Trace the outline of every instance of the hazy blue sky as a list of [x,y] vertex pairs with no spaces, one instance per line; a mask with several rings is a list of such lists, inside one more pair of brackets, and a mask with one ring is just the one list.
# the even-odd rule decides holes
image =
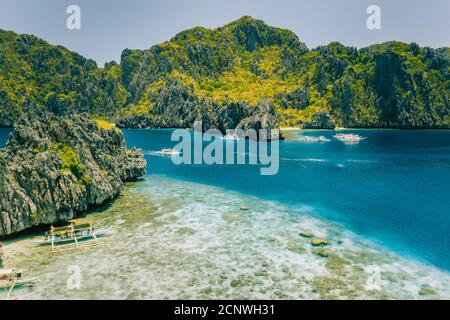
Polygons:
[[[360,47],[389,40],[415,41],[420,44],[435,47],[450,46],[450,0],[264,0],[122,0],[0,0],[0,28],[22,33],[31,33],[37,35],[54,44],[60,44],[85,56],[94,59],[101,65],[106,61],[119,60],[123,48],[145,49],[155,44],[168,40],[178,32],[199,25],[214,28],[246,15],[265,20],[268,24],[293,30],[310,48],[333,41],[339,41],[345,44]],[[371,4],[378,4],[382,10],[382,30],[369,31],[366,26],[366,9]],[[82,30],[68,30],[65,23],[67,18],[66,9],[71,4],[80,5],[82,12]]]

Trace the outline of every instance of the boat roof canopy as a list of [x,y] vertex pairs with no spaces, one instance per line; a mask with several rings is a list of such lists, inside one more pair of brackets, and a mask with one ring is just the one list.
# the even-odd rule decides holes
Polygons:
[[55,228],[56,227],[52,227],[51,231],[54,233],[60,233],[75,230],[80,230],[87,229],[93,227],[93,225],[89,223],[76,225],[76,224],[73,223],[67,226]]

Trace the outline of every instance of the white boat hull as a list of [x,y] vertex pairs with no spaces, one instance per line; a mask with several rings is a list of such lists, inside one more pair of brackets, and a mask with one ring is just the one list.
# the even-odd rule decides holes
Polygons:
[[74,240],[81,241],[86,240],[94,238],[94,237],[99,238],[113,234],[114,232],[112,228],[103,228],[95,230],[94,231],[94,232],[84,235],[79,236],[75,238],[67,238],[53,237],[53,239],[49,238],[50,239],[38,240],[30,240],[29,242],[39,245],[48,245],[55,244],[70,243],[76,241]]

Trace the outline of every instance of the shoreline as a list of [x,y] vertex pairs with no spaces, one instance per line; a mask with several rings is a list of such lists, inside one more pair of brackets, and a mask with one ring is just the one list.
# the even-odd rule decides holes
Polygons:
[[306,131],[304,132],[311,131],[311,132],[318,131],[336,131],[334,132],[343,131],[450,131],[450,128],[444,129],[446,128],[409,128],[411,129],[405,128],[344,128],[340,127],[333,129],[308,129],[297,127],[282,127],[278,129],[281,131],[287,132],[298,131]]
[[[450,131],[450,128],[390,128],[386,127],[372,128],[361,128],[357,127],[353,128],[343,127],[336,127],[335,129],[317,128],[312,128],[290,127],[279,127],[278,129],[281,131],[287,131],[285,132],[292,131],[341,131],[354,130],[375,131],[379,130],[394,131]],[[166,130],[185,129],[189,131],[194,130],[191,128],[180,128],[172,127],[168,128],[154,127],[143,128],[127,127],[117,127],[124,130]],[[13,129],[14,125],[10,126],[0,126],[0,129]],[[115,124],[112,121],[111,124]]]

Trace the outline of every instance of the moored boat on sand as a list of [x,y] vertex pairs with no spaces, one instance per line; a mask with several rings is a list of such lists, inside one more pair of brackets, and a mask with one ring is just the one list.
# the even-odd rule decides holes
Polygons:
[[[46,233],[44,239],[36,240],[31,240],[30,242],[40,245],[51,245],[53,253],[73,250],[93,246],[99,245],[99,238],[113,234],[114,230],[110,227],[95,229],[92,223],[78,225],[71,223],[70,225],[62,227],[56,228],[52,226],[49,232]],[[91,246],[90,240],[95,240]],[[81,244],[85,242],[88,242],[88,244]]]
[[0,269],[0,289],[10,289],[15,287],[26,286],[31,286],[33,283],[37,278],[38,277],[23,277],[22,275],[22,271],[13,269]]
[[47,232],[44,239],[36,240],[31,240],[30,242],[40,245],[49,245],[53,243],[56,244],[74,242],[75,240],[80,241],[92,239],[97,236],[97,238],[113,234],[113,230],[111,227],[101,228],[94,230],[91,232],[78,232],[72,236],[70,233],[60,234],[55,234],[52,236]]

